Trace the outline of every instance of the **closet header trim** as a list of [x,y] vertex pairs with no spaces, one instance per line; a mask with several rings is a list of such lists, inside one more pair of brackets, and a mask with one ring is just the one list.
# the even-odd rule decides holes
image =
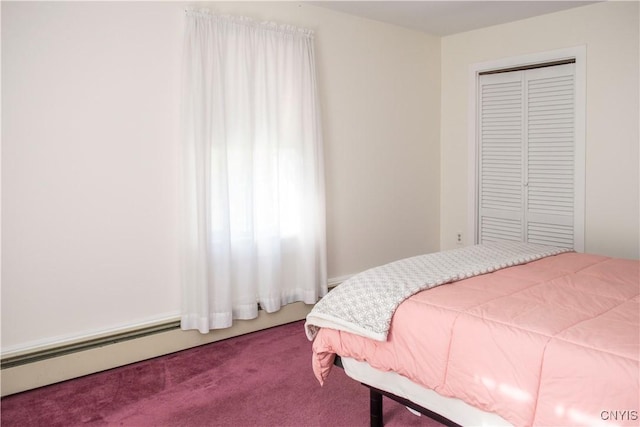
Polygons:
[[480,72],[479,75],[486,75],[504,73],[509,72],[526,70],[542,68],[560,65],[570,64],[576,62],[575,58],[566,59],[555,61],[536,64],[525,65],[521,66],[507,68],[494,70]]

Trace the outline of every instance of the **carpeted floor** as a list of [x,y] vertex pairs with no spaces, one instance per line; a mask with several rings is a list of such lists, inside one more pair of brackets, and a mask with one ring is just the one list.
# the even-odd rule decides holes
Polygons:
[[[341,369],[335,368],[324,387],[320,387],[312,373],[310,343],[305,337],[302,321],[215,343],[77,379],[6,397],[1,400],[1,423],[2,427],[21,426],[208,426],[368,426],[368,389],[345,376]],[[441,426],[436,421],[415,416],[402,406],[385,398],[384,403],[385,426]]]

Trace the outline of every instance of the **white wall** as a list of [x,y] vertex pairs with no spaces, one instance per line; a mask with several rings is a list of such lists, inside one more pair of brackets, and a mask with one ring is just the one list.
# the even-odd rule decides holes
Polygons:
[[177,6],[161,5],[74,2],[2,3],[2,266],[2,350],[6,350],[68,338],[82,334],[175,315],[179,307],[176,219],[177,212],[176,159],[178,134],[181,15]]
[[[184,3],[154,2],[2,2],[2,353],[176,316],[180,308],[178,228],[179,83]],[[341,276],[405,256],[434,251],[439,248],[439,212],[440,39],[299,3],[216,3],[211,9],[302,26],[315,30],[326,155],[329,277]]]
[[467,155],[467,126],[469,69],[472,64],[504,58],[585,45],[587,58],[586,129],[586,174],[585,251],[619,257],[636,258],[640,257],[639,164],[639,11],[637,2],[606,2],[507,24],[442,38],[441,183],[441,245],[443,250],[455,246],[455,232],[467,230],[468,196]]

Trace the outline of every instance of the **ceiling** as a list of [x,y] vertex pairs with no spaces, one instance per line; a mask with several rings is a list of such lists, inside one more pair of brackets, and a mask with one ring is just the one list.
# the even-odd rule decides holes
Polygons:
[[390,1],[309,1],[314,5],[374,20],[385,22],[439,36],[444,36],[490,26],[519,20],[527,18],[591,4],[598,1],[480,1],[460,1],[456,0],[442,1]]

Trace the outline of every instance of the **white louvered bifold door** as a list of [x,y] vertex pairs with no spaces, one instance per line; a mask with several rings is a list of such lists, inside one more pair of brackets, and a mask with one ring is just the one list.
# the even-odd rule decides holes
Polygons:
[[525,135],[526,155],[525,208],[526,232],[526,240],[530,242],[572,248],[574,244],[573,220],[574,216],[574,157],[575,153],[574,122],[575,98],[574,63],[558,66],[529,70],[525,74],[527,103],[526,107],[527,131]]
[[480,76],[479,96],[478,233],[479,243],[501,240],[523,241],[572,248],[574,243],[573,221],[574,203],[574,116],[575,104],[574,63],[550,67]]
[[479,155],[479,211],[479,243],[501,240],[523,241],[524,237],[523,153],[524,145],[524,72],[512,72],[482,76],[480,80]]

